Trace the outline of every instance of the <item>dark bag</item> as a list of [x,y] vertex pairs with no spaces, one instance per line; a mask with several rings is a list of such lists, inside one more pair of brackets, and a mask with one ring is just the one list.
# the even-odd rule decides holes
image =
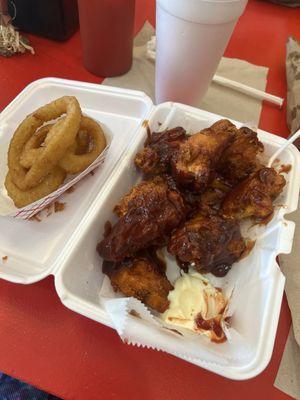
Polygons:
[[281,5],[293,8],[298,7],[300,6],[300,0],[269,0],[270,2]]
[[41,36],[61,41],[68,39],[78,28],[79,24],[78,13],[77,0],[8,0],[8,5],[9,13],[13,19],[13,24],[21,30]]

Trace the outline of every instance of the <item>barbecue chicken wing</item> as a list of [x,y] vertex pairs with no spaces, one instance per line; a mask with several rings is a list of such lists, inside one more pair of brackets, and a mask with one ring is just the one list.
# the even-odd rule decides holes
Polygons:
[[273,168],[263,167],[238,185],[231,191],[227,195],[222,205],[222,213],[225,217],[237,219],[239,220],[251,217],[255,219],[265,219],[272,216],[274,208],[273,204],[273,200],[280,194],[286,183],[286,181],[284,177],[276,172]]
[[264,147],[257,137],[257,133],[247,127],[243,127],[236,131],[235,138],[233,142],[225,151],[217,165],[217,170],[225,179],[233,184],[236,184],[244,179],[261,167],[261,165],[257,158],[258,153],[263,153]]
[[178,263],[183,269],[187,269],[189,265],[193,266],[198,272],[210,272],[217,276],[224,276],[230,269],[233,263],[237,261],[241,256],[245,248],[245,242],[241,235],[239,225],[236,221],[225,219],[219,216],[206,216],[198,215],[173,232],[168,247],[168,251],[177,258]]
[[208,183],[213,179],[216,166],[224,151],[231,143],[234,138],[234,130],[231,123],[225,120],[221,120],[210,128],[204,130],[189,137],[180,147],[175,157],[172,158],[172,174],[177,183],[182,187],[187,188],[192,191],[199,192],[204,191]]
[[139,152],[137,154],[134,161],[136,166],[143,172],[146,174],[159,174],[169,171],[171,158],[176,154],[181,143],[185,141],[187,137],[186,132],[183,128],[179,127],[161,132],[155,132],[149,135],[144,148]]
[[134,297],[138,299],[148,306],[162,314],[169,307],[168,295],[169,291],[173,289],[173,287],[162,270],[150,259],[146,257],[136,257],[136,258],[125,260],[119,263],[103,262],[103,272],[109,276],[114,291],[121,291],[124,295]]
[[220,176],[216,175],[215,179],[214,179],[200,196],[198,204],[198,213],[205,215],[218,215],[222,205],[223,201],[227,194],[232,188],[227,182],[223,180]]
[[216,122],[210,127],[203,130],[201,132],[205,134],[214,134],[220,131],[222,131],[228,133],[229,135],[234,137],[236,135],[237,129],[235,125],[228,120],[226,119],[222,119]]
[[125,195],[119,203],[115,206],[114,211],[119,217],[124,216],[129,210],[129,209],[141,207],[147,207],[151,203],[155,201],[158,196],[164,196],[166,189],[166,183],[163,178],[159,177],[153,177],[155,178],[144,181],[133,187],[129,193]]
[[162,247],[165,243],[166,236],[181,223],[185,216],[185,208],[182,197],[179,192],[168,187],[167,183],[161,178],[158,177],[149,181],[143,182],[132,189],[132,190],[116,208],[116,211],[121,217],[104,239],[98,244],[97,249],[99,253],[105,260],[112,261],[120,261],[132,255],[141,250],[151,246],[158,246]]

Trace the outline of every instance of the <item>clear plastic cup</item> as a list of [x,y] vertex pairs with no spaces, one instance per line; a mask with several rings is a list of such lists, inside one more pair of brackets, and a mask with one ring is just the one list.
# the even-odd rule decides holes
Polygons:
[[247,4],[247,0],[223,0],[216,1],[208,0],[157,0],[156,43],[156,100],[158,104],[167,101],[173,101],[196,106],[205,94],[208,88],[233,31],[237,21]]

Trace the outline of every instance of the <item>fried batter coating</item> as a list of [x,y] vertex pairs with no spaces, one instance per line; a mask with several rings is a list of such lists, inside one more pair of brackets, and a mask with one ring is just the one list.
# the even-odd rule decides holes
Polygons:
[[187,139],[186,131],[181,127],[171,129],[160,132],[153,132],[146,142],[144,148],[139,152],[137,154],[134,161],[136,166],[143,172],[146,174],[159,174],[169,171],[171,158],[175,155],[181,143]]
[[236,131],[235,138],[233,142],[225,151],[217,165],[217,171],[227,180],[234,184],[236,184],[244,179],[261,167],[261,165],[257,158],[258,154],[263,152],[264,148],[263,144],[259,140],[256,132],[246,127],[243,127]]
[[158,194],[164,195],[166,188],[166,184],[164,180],[160,177],[155,177],[146,181],[143,181],[139,184],[133,187],[130,192],[123,197],[119,204],[115,206],[114,211],[119,217],[123,216],[127,213],[129,209],[133,208],[142,207],[146,207],[149,202],[151,203]]
[[129,195],[117,206],[116,211],[121,217],[108,234],[98,245],[97,249],[99,253],[105,260],[112,261],[120,261],[127,257],[129,257],[141,250],[151,246],[158,246],[162,247],[165,243],[167,235],[182,222],[186,212],[183,200],[179,192],[173,190],[164,182],[162,178],[157,178],[155,185],[152,180],[150,183],[151,191],[147,182],[143,182],[135,187]]
[[127,296],[132,296],[138,299],[148,306],[162,314],[169,307],[168,295],[169,291],[173,289],[164,272],[160,270],[158,266],[153,261],[146,257],[138,257],[136,258],[127,260],[117,264],[104,262],[103,265],[103,272],[109,276],[114,291],[120,291]]
[[237,131],[237,129],[235,125],[228,120],[226,119],[222,119],[216,122],[208,128],[203,130],[202,133],[207,134],[212,134],[216,133],[220,131],[227,132],[231,136],[235,136]]
[[215,124],[210,128],[195,134],[188,138],[180,147],[177,156],[172,161],[172,174],[177,183],[181,186],[197,192],[203,191],[214,176],[214,170],[219,160],[226,148],[230,145],[234,138],[231,123],[229,123],[229,129],[224,129],[224,126],[227,126],[226,120],[221,120],[219,125]]
[[203,215],[218,215],[222,205],[223,201],[227,194],[232,188],[228,183],[228,182],[223,180],[220,176],[216,175],[215,179],[213,180],[205,190],[199,197],[198,206],[198,213],[201,213]]
[[199,202],[198,211],[203,215],[216,215],[218,214],[221,207],[223,201],[226,195],[226,192],[221,191],[221,190],[210,187],[208,187],[200,197]]
[[217,276],[225,276],[230,269],[233,263],[237,261],[240,257],[245,248],[245,242],[241,235],[239,225],[236,221],[225,219],[219,216],[203,216],[199,214],[195,217],[187,222],[172,234],[168,247],[168,251],[176,257],[181,267],[185,269],[191,264],[198,272],[210,272]]
[[284,177],[276,172],[274,168],[262,168],[242,182],[231,191],[227,195],[222,205],[222,214],[226,217],[240,220],[245,218],[264,219],[272,215],[274,210],[273,201],[282,191],[286,183],[286,181]]
[[185,202],[187,209],[187,219],[190,219],[196,215],[200,214],[205,215],[218,215],[222,205],[223,201],[227,194],[233,187],[227,183],[229,182],[224,181],[217,173],[214,180],[210,182],[206,189],[202,193],[192,192],[188,190],[182,190],[181,192]]

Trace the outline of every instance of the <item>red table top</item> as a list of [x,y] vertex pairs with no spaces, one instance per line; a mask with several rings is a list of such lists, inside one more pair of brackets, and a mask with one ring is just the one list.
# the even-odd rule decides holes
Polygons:
[[[228,380],[164,353],[134,347],[123,344],[115,332],[110,329],[70,311],[61,304],[53,285],[54,280],[50,277],[36,284],[26,286],[0,281],[0,370],[66,399],[117,399],[121,398],[138,399],[229,399],[252,399],[258,396],[276,400],[291,398],[273,387],[291,322],[288,306],[284,297],[272,361],[260,376],[251,380],[238,382]],[[270,68],[267,91],[282,97],[286,97],[285,64],[285,45],[288,35],[294,35],[300,39],[300,9],[291,9],[259,1],[251,1],[239,22],[226,52],[226,56],[239,58]],[[27,84],[39,78],[50,76],[100,83],[101,79],[87,72],[82,66],[80,38],[78,32],[66,43],[58,43],[36,37],[30,37],[37,53],[34,57],[28,54],[7,59],[0,58],[0,109],[6,106]],[[285,111],[265,104],[259,127],[286,137],[288,132],[285,120]],[[137,2],[136,31],[141,27],[146,17],[154,23],[154,0]]]

